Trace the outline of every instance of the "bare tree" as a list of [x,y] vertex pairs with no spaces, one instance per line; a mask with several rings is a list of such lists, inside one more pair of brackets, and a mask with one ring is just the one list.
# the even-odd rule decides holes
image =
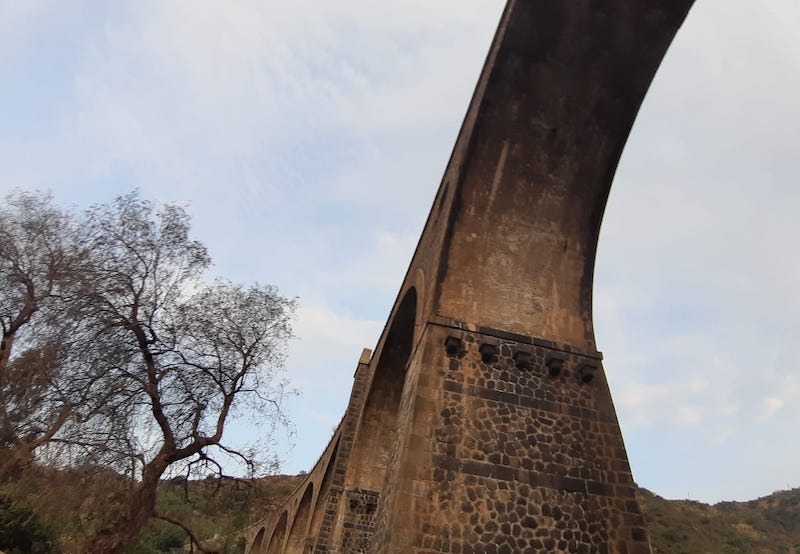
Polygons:
[[0,206],[0,324],[2,331],[0,342],[0,378],[8,366],[15,341],[25,326],[30,325],[35,315],[61,295],[63,285],[73,280],[75,273],[77,256],[74,247],[74,228],[68,214],[53,206],[49,195],[15,192],[6,197],[7,206]]
[[127,429],[113,437],[103,433],[105,425],[95,426],[99,437],[94,444],[91,433],[76,446],[107,451],[116,442],[115,450],[138,460],[139,472],[129,500],[126,516],[111,526],[96,533],[90,551],[121,552],[153,517],[172,518],[156,512],[156,492],[160,481],[169,469],[179,467],[189,472],[213,468],[221,475],[225,467],[219,455],[236,457],[252,468],[255,460],[223,443],[224,429],[231,419],[255,407],[271,410],[272,421],[282,418],[279,408],[284,389],[277,373],[281,370],[295,302],[280,296],[273,287],[258,285],[244,287],[221,281],[206,286],[200,278],[210,262],[205,246],[189,238],[189,218],[182,208],[170,204],[159,209],[133,194],[117,198],[113,204],[95,207],[89,212],[85,229],[90,245],[90,259],[82,293],[86,300],[82,319],[88,328],[96,331],[95,341],[103,346],[97,353],[113,353],[101,377],[122,401],[108,403],[112,420],[123,414]]
[[76,405],[86,406],[85,395],[78,383],[86,380],[65,378],[62,362],[69,348],[65,341],[64,325],[71,319],[69,314],[75,298],[75,289],[86,252],[78,240],[74,218],[70,213],[54,206],[49,195],[18,192],[6,197],[6,204],[0,208],[0,362],[0,481],[7,479],[33,460],[34,450],[52,439],[74,415]]
[[161,478],[180,472],[185,476],[223,475],[236,465],[254,475],[260,463],[253,450],[237,450],[224,440],[226,427],[234,418],[256,416],[263,424],[282,425],[287,423],[279,407],[286,390],[281,374],[296,301],[282,297],[274,287],[257,284],[246,287],[221,280],[208,283],[202,279],[211,262],[205,246],[189,237],[190,221],[185,209],[174,205],[156,206],[133,193],[94,207],[81,216],[54,208],[49,195],[16,193],[0,209],[0,322],[3,334],[0,346],[0,482],[35,459],[52,466],[91,468],[128,478],[125,508],[108,513],[86,549],[90,552],[122,552],[152,518],[160,518],[193,533],[172,515],[156,511],[156,495]]

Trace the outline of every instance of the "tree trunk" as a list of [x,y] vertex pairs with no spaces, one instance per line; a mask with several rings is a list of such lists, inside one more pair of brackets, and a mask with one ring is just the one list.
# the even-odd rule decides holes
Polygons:
[[0,340],[0,385],[5,378],[10,357],[14,337],[13,333],[8,335],[4,335]]
[[34,458],[33,453],[33,449],[26,445],[21,445],[2,452],[3,461],[0,464],[0,483],[8,481],[18,476],[24,468],[28,467],[32,463]]
[[141,483],[135,489],[128,501],[127,517],[107,527],[96,532],[87,545],[87,553],[121,554],[132,543],[155,514],[156,495],[159,482],[167,466],[165,454],[160,453],[155,459],[145,466]]
[[0,457],[0,483],[16,477],[23,470],[32,465],[35,459],[35,453],[38,448],[52,440],[68,419],[71,413],[71,407],[64,405],[61,409],[59,414],[46,432],[38,437],[13,438],[15,445],[4,451]]

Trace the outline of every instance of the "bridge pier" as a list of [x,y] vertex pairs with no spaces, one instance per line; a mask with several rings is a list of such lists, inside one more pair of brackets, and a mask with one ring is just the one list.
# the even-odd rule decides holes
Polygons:
[[649,545],[615,412],[598,354],[530,337],[438,319],[427,325],[409,369],[414,401],[407,402],[400,417],[404,438],[398,445],[401,453],[380,501],[374,539],[367,552],[415,553],[420,552],[501,553],[524,552],[600,552],[649,553]]

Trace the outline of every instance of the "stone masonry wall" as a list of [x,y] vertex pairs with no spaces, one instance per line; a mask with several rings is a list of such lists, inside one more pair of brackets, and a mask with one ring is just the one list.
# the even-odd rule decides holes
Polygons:
[[[404,467],[403,462],[406,458],[408,449],[414,450],[413,445],[415,438],[413,424],[417,395],[417,383],[420,376],[418,358],[413,354],[409,362],[404,387],[404,391],[398,413],[396,435],[392,452],[387,469],[387,479],[379,499],[375,528],[371,543],[371,552],[379,552],[384,551],[384,546],[390,543],[392,536],[392,523],[398,513],[406,514],[395,505],[398,498],[404,496],[406,483],[402,479]],[[424,459],[417,460],[412,458],[410,464],[425,463]],[[404,520],[402,516],[398,519]]]
[[346,500],[344,529],[341,547],[342,552],[357,554],[370,554],[369,545],[374,530],[376,510],[380,494],[372,491],[361,490],[357,491],[346,491],[345,496]]
[[413,421],[412,439],[396,469],[399,484],[382,503],[381,526],[392,529],[390,534],[378,528],[372,552],[423,552],[484,553],[541,552],[642,554],[650,551],[623,443],[600,360],[596,353],[579,353],[566,346],[486,329],[480,331],[430,324],[426,330],[420,370],[427,378],[420,378],[415,393],[417,409],[403,415]]

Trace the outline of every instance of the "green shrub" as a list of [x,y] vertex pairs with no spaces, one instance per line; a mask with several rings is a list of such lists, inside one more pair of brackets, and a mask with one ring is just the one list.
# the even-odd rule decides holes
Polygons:
[[31,510],[23,506],[14,503],[9,497],[0,495],[0,549],[9,554],[50,554],[58,552],[55,538],[51,530],[39,520]]
[[127,551],[128,554],[156,554],[180,552],[187,539],[186,535],[182,530],[175,526],[162,521],[153,521],[142,531],[134,544]]

